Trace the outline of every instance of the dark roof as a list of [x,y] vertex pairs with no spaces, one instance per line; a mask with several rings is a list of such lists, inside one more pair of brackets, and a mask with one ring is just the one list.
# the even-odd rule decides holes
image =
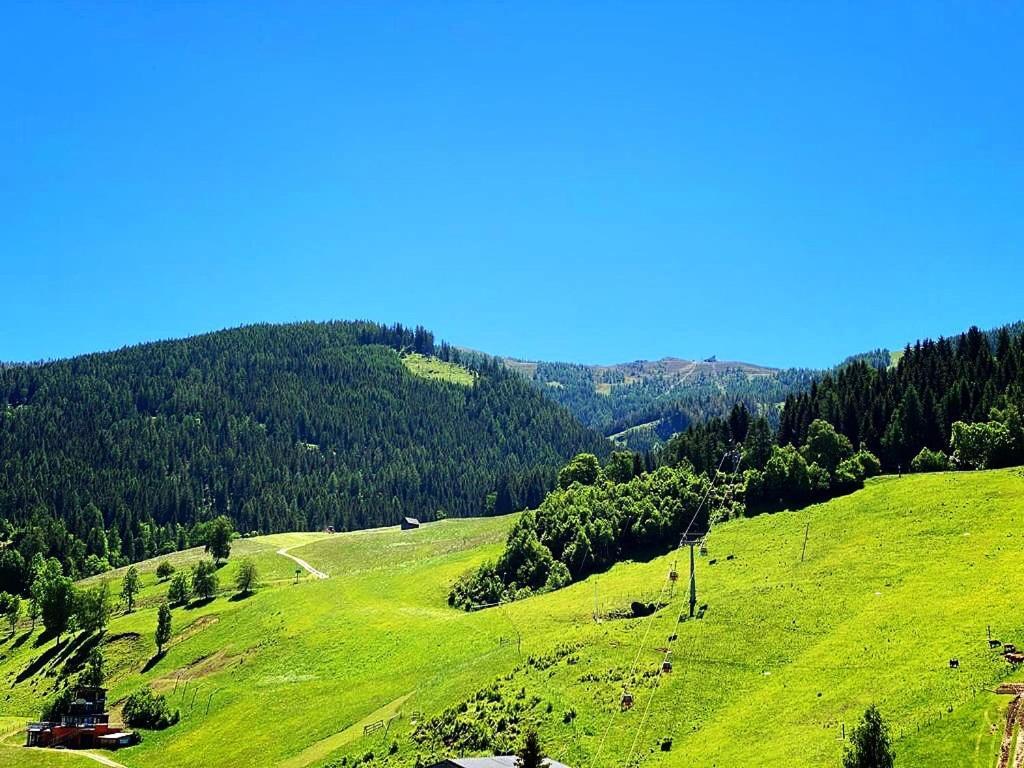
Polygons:
[[[444,761],[430,768],[515,768],[518,758],[512,754],[504,756],[462,757],[448,758]],[[549,768],[569,768],[563,764],[549,759],[545,762]]]

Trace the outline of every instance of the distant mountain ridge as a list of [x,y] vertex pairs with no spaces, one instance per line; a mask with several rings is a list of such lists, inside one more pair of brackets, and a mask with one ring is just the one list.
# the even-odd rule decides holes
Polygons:
[[810,369],[780,369],[742,361],[694,360],[672,357],[607,365],[598,365],[524,360],[504,356],[501,363],[528,379],[551,399],[568,408],[586,425],[609,437],[620,446],[636,450],[647,450],[696,422],[726,413],[737,402],[743,402],[751,412],[763,414],[775,422],[778,409],[788,396],[805,390],[821,373]]

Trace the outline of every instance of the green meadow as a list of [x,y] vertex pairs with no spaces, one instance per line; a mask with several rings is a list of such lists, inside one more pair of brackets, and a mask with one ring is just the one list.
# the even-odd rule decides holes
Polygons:
[[[696,565],[699,604],[708,606],[700,619],[685,611],[688,551],[627,563],[556,592],[469,614],[449,607],[445,599],[453,579],[499,552],[514,517],[441,521],[405,533],[394,528],[343,534],[299,533],[235,540],[229,562],[220,571],[221,593],[208,604],[173,609],[173,638],[165,655],[154,663],[156,610],[168,586],[154,576],[159,559],[140,564],[144,586],[136,612],[113,618],[103,639],[112,702],[145,684],[167,695],[182,721],[161,732],[144,732],[142,744],[107,756],[128,768],[229,765],[315,767],[330,763],[407,766],[447,754],[448,746],[423,734],[448,709],[468,733],[472,721],[492,722],[477,693],[486,689],[511,712],[493,733],[537,726],[548,755],[576,768],[604,766],[838,766],[847,732],[870,703],[877,703],[893,730],[899,766],[994,767],[1008,698],[992,692],[1000,682],[1024,678],[988,646],[987,633],[1024,647],[1024,611],[1019,610],[1024,536],[1024,471],[1013,470],[877,478],[857,493],[800,510],[733,521],[714,528]],[[0,765],[93,765],[85,755],[22,749],[20,728],[38,712],[60,674],[73,672],[87,639],[74,637],[60,650],[23,624],[13,635],[0,634]],[[235,599],[232,578],[243,556],[254,559],[265,583],[251,598]],[[625,618],[634,599],[667,604],[648,618]],[[323,580],[301,573],[281,549],[329,575]],[[193,549],[165,558],[184,569],[204,555]],[[619,706],[625,688],[635,700],[628,712]],[[102,575],[117,593],[121,572]],[[666,576],[676,561],[681,578],[674,586]],[[660,672],[668,649],[673,670]]]
[[436,380],[467,386],[472,386],[475,380],[474,373],[466,367],[431,356],[427,356],[419,353],[408,353],[401,356],[402,362],[411,373],[425,379]]

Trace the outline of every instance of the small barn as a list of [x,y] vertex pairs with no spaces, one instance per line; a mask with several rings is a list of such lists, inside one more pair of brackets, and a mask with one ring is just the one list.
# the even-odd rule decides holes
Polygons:
[[400,524],[402,530],[410,530],[414,529],[419,528],[421,524],[419,520],[415,518],[409,517],[403,517]]
[[[515,768],[518,758],[513,755],[498,756],[470,757],[449,758],[434,764],[428,768]],[[548,759],[544,762],[548,768],[568,768],[564,764]]]

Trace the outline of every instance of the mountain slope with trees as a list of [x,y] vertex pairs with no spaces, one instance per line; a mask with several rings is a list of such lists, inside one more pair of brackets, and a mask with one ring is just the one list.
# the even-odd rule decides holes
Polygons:
[[733,404],[740,401],[752,412],[764,415],[776,424],[780,404],[791,394],[805,391],[820,373],[810,369],[777,369],[746,363],[713,360],[695,361],[673,358],[608,365],[591,365],[556,362],[533,362],[504,358],[504,363],[530,380],[549,398],[568,408],[586,425],[610,437],[621,447],[639,451],[648,450],[695,423],[726,414]]
[[[340,322],[323,324],[259,325],[40,364],[7,366],[0,371],[0,543],[0,590],[23,591],[29,562],[36,553],[60,558],[74,577],[193,544],[195,525],[226,514],[240,531],[270,532],[321,528],[354,529],[395,523],[403,514],[429,518],[505,512],[538,504],[553,483],[556,469],[581,449],[607,454],[606,442],[502,365],[484,356],[462,354],[421,328]],[[402,360],[403,353],[436,359],[467,372],[462,382],[417,375]]]

